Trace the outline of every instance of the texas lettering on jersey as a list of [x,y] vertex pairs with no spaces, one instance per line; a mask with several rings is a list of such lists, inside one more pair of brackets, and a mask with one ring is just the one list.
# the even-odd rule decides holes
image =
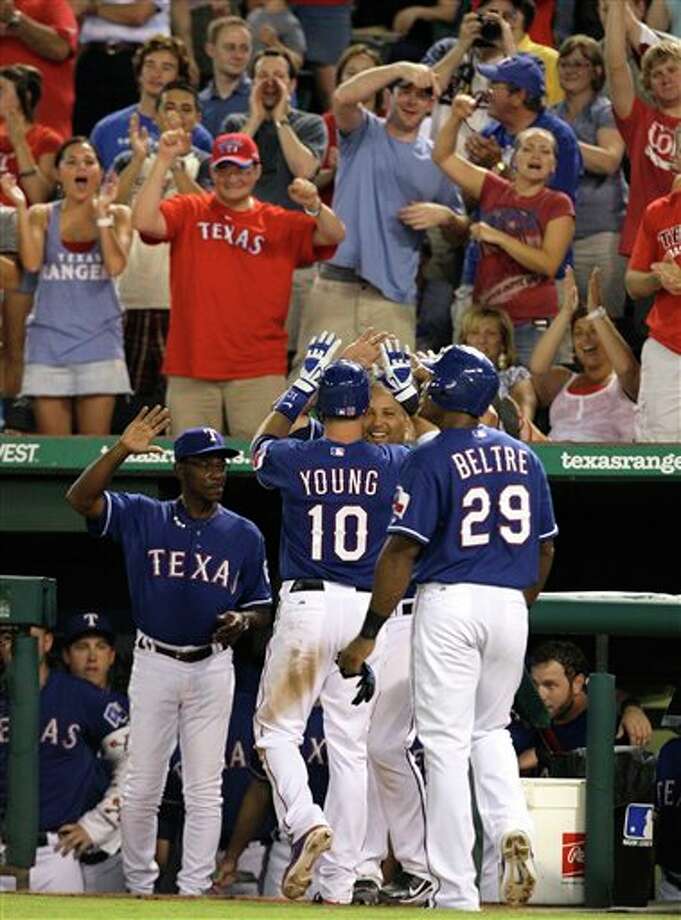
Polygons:
[[255,234],[248,228],[241,229],[238,233],[234,225],[226,222],[197,221],[197,226],[201,240],[220,240],[243,250],[251,255],[258,255],[263,249],[266,239],[263,234]]
[[230,564],[228,559],[214,559],[213,555],[196,552],[190,553],[162,548],[151,548],[146,552],[151,564],[151,576],[158,577],[185,579],[218,585],[231,592],[235,593],[239,580],[239,569],[230,581]]

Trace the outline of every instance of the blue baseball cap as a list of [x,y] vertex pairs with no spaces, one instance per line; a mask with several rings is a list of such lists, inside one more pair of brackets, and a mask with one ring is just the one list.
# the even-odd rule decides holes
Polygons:
[[68,619],[64,633],[64,644],[68,646],[80,638],[87,635],[103,635],[113,646],[115,639],[115,632],[108,618],[104,614],[90,611],[83,613],[75,614]]
[[238,456],[239,450],[229,447],[225,442],[223,435],[215,429],[208,427],[198,427],[185,430],[182,434],[177,437],[174,443],[174,452],[175,460],[179,461],[189,457],[201,455],[213,455],[228,458]]
[[496,64],[480,64],[476,66],[477,71],[491,82],[505,83],[514,87],[525,90],[532,97],[542,96],[545,92],[545,78],[543,64],[535,57],[529,54],[519,54],[503,59]]

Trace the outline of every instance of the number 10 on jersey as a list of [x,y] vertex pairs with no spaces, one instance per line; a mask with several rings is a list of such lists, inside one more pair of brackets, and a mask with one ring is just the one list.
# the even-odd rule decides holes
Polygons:
[[[311,545],[310,558],[315,561],[328,560],[329,548],[339,560],[346,562],[355,562],[362,558],[367,549],[368,529],[368,518],[366,510],[358,505],[346,505],[337,509],[317,503],[307,512],[311,520]],[[325,554],[325,540],[330,541],[326,545],[327,549]]]

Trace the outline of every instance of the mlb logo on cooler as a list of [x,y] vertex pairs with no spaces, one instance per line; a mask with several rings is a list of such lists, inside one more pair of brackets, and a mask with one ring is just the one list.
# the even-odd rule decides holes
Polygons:
[[632,803],[627,806],[624,819],[623,836],[623,845],[628,846],[653,847],[653,804]]
[[576,880],[583,880],[585,873],[585,833],[581,832],[563,832],[562,837],[562,882],[570,882]]

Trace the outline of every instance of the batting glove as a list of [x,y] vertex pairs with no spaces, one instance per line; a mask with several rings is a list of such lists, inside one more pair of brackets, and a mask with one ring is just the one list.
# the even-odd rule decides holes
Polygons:
[[320,335],[313,337],[309,344],[298,379],[293,383],[294,387],[305,393],[308,398],[317,391],[323,371],[331,362],[336,352],[342,343],[341,339],[331,332],[323,331]]
[[412,371],[411,356],[408,347],[401,348],[398,339],[388,339],[380,345],[381,358],[384,370],[383,380],[393,396],[409,413],[415,412],[418,405],[418,392]]
[[352,706],[357,706],[364,702],[368,702],[373,698],[376,688],[376,680],[374,671],[366,661],[361,666],[360,678],[357,684],[357,693],[352,701]]
[[317,392],[323,371],[328,365],[343,341],[333,333],[325,331],[311,339],[298,377],[286,392],[282,394],[274,404],[273,409],[287,417],[292,423],[303,413],[311,397]]

